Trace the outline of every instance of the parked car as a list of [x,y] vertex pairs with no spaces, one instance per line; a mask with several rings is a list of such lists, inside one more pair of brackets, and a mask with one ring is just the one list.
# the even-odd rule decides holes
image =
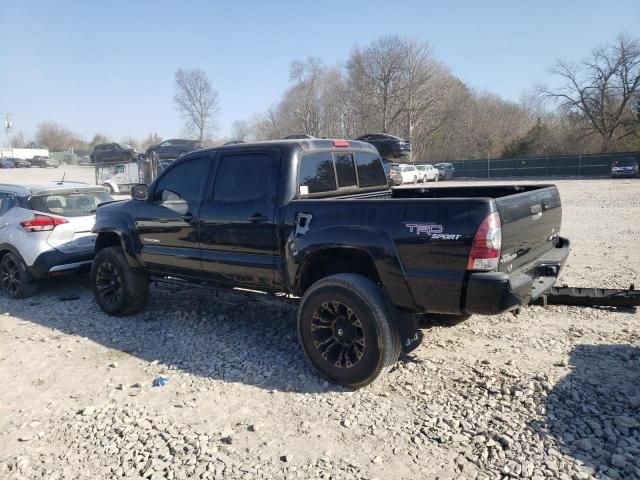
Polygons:
[[448,180],[453,178],[455,169],[451,163],[439,163],[434,165],[438,172],[438,180]]
[[418,182],[419,176],[418,172],[415,166],[411,165],[403,164],[399,165],[402,176],[403,183],[411,183],[415,184]]
[[30,161],[21,158],[13,157],[6,157],[3,159],[13,163],[15,168],[30,168],[32,164],[31,163]]
[[105,192],[104,188],[77,182],[50,182],[44,183],[0,184],[0,221],[4,226],[0,231],[0,290],[12,298],[22,298],[33,294],[37,289],[37,282],[45,278],[76,272],[89,267],[94,256],[94,244],[96,237],[91,231],[95,220],[95,210],[98,204],[112,200]]
[[121,143],[96,144],[90,158],[92,163],[125,162],[133,162],[143,157],[143,153],[138,151],[130,145]]
[[611,175],[613,178],[620,177],[636,177],[640,176],[639,165],[638,161],[633,158],[622,158],[614,161],[612,165],[611,171]]
[[393,164],[390,167],[388,177],[390,186],[394,186],[401,185],[403,182],[402,172],[401,171],[399,165]]
[[3,169],[10,169],[15,168],[15,166],[13,162],[9,160],[4,158],[0,158],[0,168]]
[[55,159],[48,156],[34,156],[30,161],[32,166],[35,167],[45,168],[49,167],[54,168],[58,168],[60,164],[58,160]]
[[398,158],[411,154],[411,147],[410,143],[399,137],[387,134],[377,133],[379,134],[368,134],[357,138],[358,141],[366,142],[374,146],[381,156],[383,158]]
[[418,172],[419,176],[418,180],[421,182],[438,181],[438,170],[434,166],[430,165],[417,165],[416,168]]
[[297,325],[298,337],[309,363],[326,379],[353,389],[367,385],[396,362],[400,353],[414,350],[422,341],[414,314],[436,312],[458,321],[470,314],[496,314],[522,307],[551,289],[569,254],[569,241],[559,236],[562,212],[558,189],[553,185],[498,185],[389,190],[380,157],[371,145],[358,141],[311,139],[240,144],[195,151],[176,160],[149,186],[141,183],[132,188],[132,199],[98,206],[95,231],[98,235],[90,282],[98,306],[109,315],[130,315],[145,308],[151,280],[287,293],[300,298]]
[[160,144],[149,146],[145,152],[145,157],[150,158],[154,155],[161,159],[174,159],[194,150],[202,149],[203,145],[199,141],[184,139],[171,139],[163,141]]

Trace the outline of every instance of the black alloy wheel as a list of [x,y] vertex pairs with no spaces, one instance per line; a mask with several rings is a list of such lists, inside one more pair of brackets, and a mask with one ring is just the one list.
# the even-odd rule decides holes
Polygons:
[[22,285],[22,281],[20,269],[14,257],[10,256],[5,259],[2,263],[1,270],[1,285],[3,290],[11,296],[15,296]]
[[338,301],[324,302],[317,308],[312,317],[311,330],[315,347],[323,358],[339,368],[350,368],[356,365],[363,357],[366,346],[365,334],[361,323],[354,311],[346,305]]
[[123,291],[122,279],[116,267],[110,261],[104,261],[98,265],[96,272],[95,284],[96,292],[101,298],[101,300],[107,304],[114,306],[119,304],[122,301]]

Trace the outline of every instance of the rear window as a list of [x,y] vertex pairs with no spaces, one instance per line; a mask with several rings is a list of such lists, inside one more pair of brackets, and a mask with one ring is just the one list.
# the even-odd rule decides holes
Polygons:
[[302,195],[332,191],[337,189],[332,156],[330,152],[321,152],[305,155],[301,161],[299,175],[299,193]]
[[378,155],[372,153],[362,152],[356,152],[356,159],[357,173],[360,187],[386,186],[387,182],[383,166]]
[[338,184],[338,188],[349,187],[353,187],[357,186],[356,172],[354,167],[353,156],[352,154],[346,154],[340,153],[334,155]]
[[306,155],[301,160],[298,186],[300,195],[329,192],[334,191],[340,188],[359,187],[363,188],[387,185],[386,176],[382,162],[377,154],[368,152],[332,152],[319,152]]
[[33,210],[44,213],[48,213],[68,217],[77,217],[91,215],[100,203],[113,200],[108,194],[100,192],[89,192],[85,193],[78,193],[53,195],[35,196],[30,199],[30,204]]

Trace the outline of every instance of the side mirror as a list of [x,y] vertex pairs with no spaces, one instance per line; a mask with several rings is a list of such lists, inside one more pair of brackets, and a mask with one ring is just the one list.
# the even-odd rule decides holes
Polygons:
[[137,200],[146,201],[148,198],[148,188],[146,184],[135,184],[131,189],[131,195],[133,199]]

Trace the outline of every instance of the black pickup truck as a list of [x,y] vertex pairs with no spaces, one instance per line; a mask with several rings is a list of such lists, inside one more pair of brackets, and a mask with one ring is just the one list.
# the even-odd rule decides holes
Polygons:
[[394,364],[402,351],[412,351],[421,341],[415,314],[437,314],[457,321],[471,314],[496,314],[524,306],[550,289],[568,257],[569,241],[560,237],[561,205],[557,188],[552,185],[512,185],[389,189],[378,151],[365,142],[340,140],[299,139],[231,145],[189,153],[170,165],[150,186],[139,184],[132,189],[132,199],[98,206],[94,230],[98,235],[91,279],[98,305],[109,315],[128,315],[143,309],[147,300],[150,279],[250,289],[299,297],[298,327],[299,341],[311,365],[329,381],[355,388],[365,386]]

